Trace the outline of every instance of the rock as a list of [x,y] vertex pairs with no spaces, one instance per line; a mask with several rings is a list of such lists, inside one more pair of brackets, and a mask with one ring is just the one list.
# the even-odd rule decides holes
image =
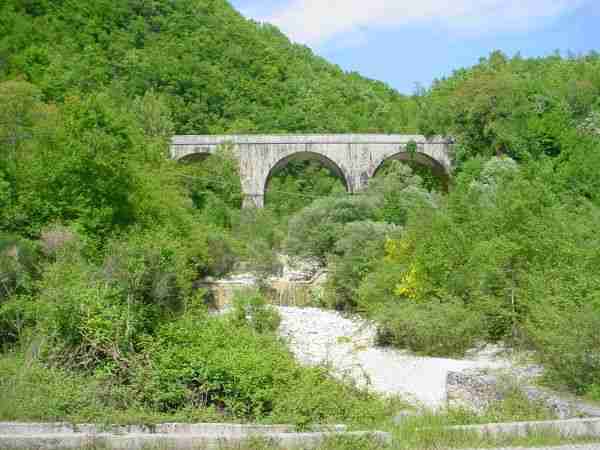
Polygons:
[[298,259],[292,258],[287,255],[278,255],[283,268],[282,272],[281,279],[292,282],[297,281],[305,281],[307,282],[313,279],[323,268],[321,264],[318,260],[309,258],[305,259]]
[[544,404],[558,419],[566,419],[584,417],[600,417],[600,409],[575,399],[568,398],[558,393],[531,384],[541,373],[542,369],[538,366],[529,366],[525,367],[513,367],[507,371],[495,373],[479,370],[470,370],[459,372],[449,372],[447,378],[447,404],[451,407],[462,407],[470,409],[477,413],[481,413],[495,402],[502,400],[517,388],[530,402]]
[[498,384],[498,377],[489,374],[484,370],[475,369],[458,372],[449,372],[447,376],[446,389],[448,406],[461,408],[467,408],[479,413],[483,412],[493,402],[503,398],[503,394]]

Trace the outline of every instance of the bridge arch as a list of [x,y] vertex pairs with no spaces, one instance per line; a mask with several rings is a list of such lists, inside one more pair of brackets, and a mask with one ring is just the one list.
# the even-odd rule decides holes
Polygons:
[[342,181],[347,192],[349,189],[349,181],[347,176],[343,169],[338,164],[323,153],[312,151],[300,151],[281,158],[271,167],[266,178],[263,190],[263,194],[266,194],[269,183],[274,175],[292,161],[317,161],[319,163]]
[[211,153],[192,153],[182,157],[178,160],[181,163],[187,164],[194,163],[201,163],[205,161],[210,155],[211,157]]
[[372,176],[376,176],[386,163],[390,161],[397,160],[405,162],[409,162],[413,161],[417,163],[430,168],[437,174],[445,176],[448,176],[447,168],[438,161],[425,153],[416,152],[412,153],[410,152],[403,151],[390,155],[379,162],[372,175]]
[[388,162],[395,160],[405,162],[413,162],[425,167],[428,167],[434,175],[442,180],[443,187],[447,190],[450,179],[450,175],[447,168],[439,161],[424,153],[418,152],[413,152],[401,151],[386,157],[379,162],[372,174],[371,177],[372,178],[378,175]]

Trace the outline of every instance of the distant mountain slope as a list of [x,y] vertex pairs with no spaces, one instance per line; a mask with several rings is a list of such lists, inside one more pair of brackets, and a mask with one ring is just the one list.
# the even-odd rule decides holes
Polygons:
[[153,90],[167,95],[178,133],[263,132],[346,132],[351,131],[394,132],[415,131],[415,103],[380,82],[372,81],[353,73],[345,73],[338,67],[313,54],[307,47],[293,44],[275,27],[246,20],[224,0],[94,0],[0,0],[0,78],[20,76],[40,87],[48,101],[60,101],[66,96],[79,92],[89,92],[106,88],[131,97]]

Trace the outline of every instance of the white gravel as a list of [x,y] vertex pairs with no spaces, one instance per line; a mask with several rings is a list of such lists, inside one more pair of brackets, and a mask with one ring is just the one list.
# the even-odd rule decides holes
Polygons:
[[349,319],[336,312],[312,308],[277,307],[282,319],[280,333],[288,342],[293,353],[300,362],[307,365],[329,365],[335,374],[341,377],[350,377],[359,384],[382,394],[400,395],[418,405],[434,409],[444,405],[446,398],[446,376],[449,371],[458,371],[477,368],[497,368],[506,367],[509,363],[490,354],[483,352],[468,360],[460,360],[440,358],[417,357],[407,352],[375,346],[375,329],[372,324],[356,318]]

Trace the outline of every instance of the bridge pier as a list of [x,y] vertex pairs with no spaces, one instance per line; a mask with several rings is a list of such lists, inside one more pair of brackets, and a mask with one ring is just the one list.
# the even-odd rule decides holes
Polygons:
[[264,194],[243,194],[244,196],[242,206],[244,209],[251,208],[263,208],[265,204],[264,201]]

